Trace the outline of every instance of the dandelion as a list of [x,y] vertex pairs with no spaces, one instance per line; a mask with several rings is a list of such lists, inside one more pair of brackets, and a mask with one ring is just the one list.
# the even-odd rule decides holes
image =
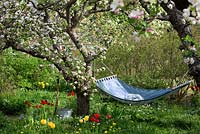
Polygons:
[[44,119],[43,119],[39,122],[43,125],[45,125],[47,121]]
[[55,128],[55,124],[52,122],[48,122],[48,126],[53,129]]

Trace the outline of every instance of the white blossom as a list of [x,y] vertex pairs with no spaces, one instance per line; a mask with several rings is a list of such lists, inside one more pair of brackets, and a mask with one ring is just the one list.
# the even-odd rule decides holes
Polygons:
[[170,9],[173,9],[174,6],[170,3],[171,4],[169,4],[166,6]]
[[124,4],[123,0],[113,0],[113,1],[110,6],[110,7],[112,10],[110,11],[117,12],[115,11],[119,8],[117,7],[123,7],[124,5]]
[[190,10],[188,9],[184,9],[183,12],[183,16],[185,17],[189,17],[190,15]]
[[139,42],[140,40],[140,36],[139,38],[138,32],[133,31],[135,32],[132,33],[133,37],[133,38],[135,42]]
[[163,1],[166,5],[168,2],[168,0],[163,0]]
[[86,92],[82,95],[87,96],[88,94]]
[[196,51],[195,45],[191,46],[189,46],[189,49],[193,51]]
[[83,90],[87,90],[87,87],[85,86],[84,85]]
[[132,10],[130,14],[127,16],[130,18],[136,19],[140,19],[144,14],[144,11],[136,10]]
[[184,63],[189,64],[194,64],[195,62],[194,58],[190,57],[186,57],[188,58],[184,58]]

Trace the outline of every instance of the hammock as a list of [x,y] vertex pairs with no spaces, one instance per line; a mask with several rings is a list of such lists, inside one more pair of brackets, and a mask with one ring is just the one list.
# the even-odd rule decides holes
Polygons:
[[167,95],[178,92],[180,90],[184,87],[190,84],[193,81],[188,81],[184,83],[172,88],[160,89],[144,89],[131,86],[122,81],[118,79],[116,75],[112,76],[111,76],[100,79],[96,81],[96,86],[109,95],[113,98],[124,103],[130,103],[128,104],[139,103],[148,103],[154,100]]

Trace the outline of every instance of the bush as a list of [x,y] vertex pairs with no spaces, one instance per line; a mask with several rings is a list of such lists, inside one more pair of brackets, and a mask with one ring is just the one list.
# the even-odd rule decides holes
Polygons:
[[4,96],[0,96],[0,112],[1,110],[4,114],[11,115],[16,115],[22,113],[26,111],[26,106],[25,108],[24,100],[23,100],[19,98],[14,96],[15,95],[9,94],[11,95]]
[[54,66],[48,62],[37,58],[32,57],[26,54],[19,52],[17,52],[11,49],[8,49],[2,53],[0,59],[0,78],[1,76],[0,83],[0,91],[6,91],[18,88],[20,88],[28,90],[33,89],[37,89],[38,87],[38,82],[43,82],[48,83],[51,87],[51,83],[55,84],[54,83],[54,82],[58,76],[60,77],[58,72],[57,71]]

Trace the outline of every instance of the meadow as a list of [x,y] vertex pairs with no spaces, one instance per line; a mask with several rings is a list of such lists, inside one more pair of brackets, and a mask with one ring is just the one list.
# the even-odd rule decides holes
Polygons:
[[[76,111],[76,93],[69,84],[64,81],[63,78],[51,63],[30,56],[25,54],[14,51],[11,49],[7,49],[0,56],[0,119],[0,133],[3,134],[88,134],[175,134],[198,134],[200,130],[200,99],[199,88],[195,87],[195,83],[183,89],[180,93],[156,100],[151,103],[142,105],[136,105],[124,104],[114,100],[109,96],[103,93],[94,85],[90,95],[90,115],[77,116]],[[130,84],[140,87],[149,88],[153,88],[170,87],[192,78],[186,75],[187,68],[184,64],[180,53],[178,49],[174,49],[174,45],[178,47],[179,41],[176,35],[170,33],[157,40],[144,40],[137,44],[130,46],[117,46],[109,50],[107,54],[107,59],[100,61],[96,60],[93,67],[97,69],[102,67],[102,62],[106,64],[118,77]],[[60,118],[55,111],[59,110],[62,108],[72,109],[72,115],[67,118]],[[95,71],[94,75],[99,78],[109,75],[110,71],[102,69],[101,72]],[[59,83],[56,82],[59,78]],[[132,41],[130,39],[128,43]]]

